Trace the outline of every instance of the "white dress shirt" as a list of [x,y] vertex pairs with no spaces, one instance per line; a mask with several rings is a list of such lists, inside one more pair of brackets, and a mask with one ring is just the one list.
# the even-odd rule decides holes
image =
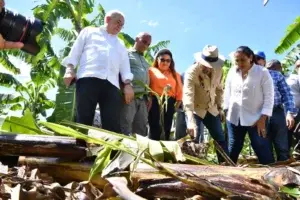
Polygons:
[[226,118],[231,123],[237,126],[239,125],[239,121],[241,126],[252,126],[260,117],[262,115],[272,116],[274,101],[274,89],[273,82],[272,78],[267,69],[261,66],[254,64],[248,72],[247,78],[243,80],[241,72],[234,66],[229,70],[225,85],[223,108],[228,110]]
[[118,88],[119,88],[119,72],[121,75],[122,81],[128,80],[132,80],[133,76],[130,69],[129,59],[127,51],[125,47],[118,38],[118,36],[109,34],[105,29],[105,27],[87,27],[82,30],[74,43],[72,48],[68,56],[63,60],[62,64],[66,66],[71,63],[75,68],[79,64],[77,72],[77,79],[85,77],[95,77],[101,79],[106,79]]
[[294,99],[294,101],[296,108],[300,108],[300,76],[296,74],[291,74],[286,80],[288,85],[290,86],[291,90],[291,94],[293,95]]

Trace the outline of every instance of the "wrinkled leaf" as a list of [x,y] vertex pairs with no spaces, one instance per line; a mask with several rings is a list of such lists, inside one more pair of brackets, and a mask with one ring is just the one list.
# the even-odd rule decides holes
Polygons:
[[43,134],[42,132],[36,124],[34,119],[30,111],[27,109],[22,117],[18,117],[10,116],[6,118],[2,125],[1,130],[2,130],[15,133],[32,134]]
[[[116,155],[111,161],[105,168],[102,172],[102,175],[100,176],[104,177],[108,175],[113,172],[121,171],[127,168],[135,159],[135,157],[123,151],[119,151]],[[138,149],[137,146],[136,142],[127,139],[123,139],[122,144],[123,145],[132,150],[133,153],[137,154]]]
[[186,160],[183,154],[179,145],[176,141],[160,141],[163,145],[173,157],[177,162],[181,161],[179,162],[184,162]]
[[108,164],[110,160],[110,157],[112,149],[108,147],[106,147],[101,151],[99,152],[97,157],[91,169],[89,177],[89,181],[97,174],[103,170]]
[[156,160],[160,161],[164,161],[164,154],[163,149],[159,141],[149,140],[149,152]]

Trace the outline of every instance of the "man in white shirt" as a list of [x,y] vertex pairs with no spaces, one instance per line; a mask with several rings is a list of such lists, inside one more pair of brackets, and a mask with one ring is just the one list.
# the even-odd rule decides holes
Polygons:
[[[114,10],[107,13],[105,17],[105,25],[100,27],[87,27],[82,30],[74,43],[69,55],[63,61],[63,65],[66,66],[66,72],[64,76],[64,81],[67,87],[76,79],[76,100],[77,122],[88,125],[92,125],[96,107],[99,104],[101,114],[102,128],[116,132],[120,132],[120,114],[122,99],[119,82],[119,74],[124,84],[123,92],[126,103],[130,103],[134,95],[131,83],[133,76],[130,70],[129,60],[127,51],[125,47],[118,38],[118,34],[124,26],[124,16],[120,11]],[[78,64],[77,74],[75,69]]]
[[289,130],[289,147],[293,146],[292,145],[292,139],[294,135],[296,139],[296,143],[298,142],[300,138],[300,134],[296,132],[297,133],[294,133],[295,129],[300,121],[300,81],[300,59],[296,61],[295,66],[295,70],[296,74],[291,74],[287,80],[287,84],[289,85],[291,90],[291,94],[293,95],[295,106],[298,110],[298,113],[296,117],[295,118],[295,125],[293,129]]

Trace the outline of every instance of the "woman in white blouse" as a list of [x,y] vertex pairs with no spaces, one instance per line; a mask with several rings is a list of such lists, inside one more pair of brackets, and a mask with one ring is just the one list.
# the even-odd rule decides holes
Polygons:
[[228,133],[228,138],[230,158],[236,163],[243,146],[246,133],[248,132],[251,142],[251,144],[261,164],[268,164],[274,162],[274,159],[270,142],[266,134],[266,126],[267,118],[272,115],[274,100],[274,95],[273,82],[268,70],[261,66],[254,64],[254,59],[255,59],[253,51],[247,46],[241,46],[236,51],[234,55],[236,66],[233,66],[228,73],[225,86],[224,99],[224,103],[223,107],[226,113]]

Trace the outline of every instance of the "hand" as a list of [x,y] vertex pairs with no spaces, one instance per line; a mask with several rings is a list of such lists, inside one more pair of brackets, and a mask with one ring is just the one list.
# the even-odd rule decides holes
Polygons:
[[288,113],[286,117],[286,124],[289,130],[290,130],[294,127],[295,121],[293,115],[290,113]]
[[195,123],[188,123],[187,126],[187,131],[186,129],[187,134],[189,134],[190,135],[192,139],[196,138],[197,134],[197,127]]
[[266,121],[267,117],[266,115],[262,115],[253,126],[254,128],[256,125],[257,129],[258,135],[264,138],[266,138]]
[[74,67],[68,66],[66,69],[66,71],[63,78],[64,78],[64,82],[67,88],[68,87],[69,87],[71,83],[73,80],[74,79],[76,79],[76,75],[75,72]]
[[147,103],[146,104],[148,113],[150,111],[152,104],[152,97],[149,97]]
[[180,101],[179,99],[177,102],[176,100],[175,106],[175,110],[179,109],[179,108],[182,103],[181,99]]
[[5,49],[21,49],[24,45],[23,43],[19,42],[13,42],[7,41],[3,38],[1,34],[0,35],[0,50]]
[[125,103],[128,104],[133,100],[134,96],[134,92],[132,86],[128,84],[126,84],[123,89],[123,91],[125,98]]
[[219,112],[221,122],[225,122],[226,118],[225,112],[222,111],[224,110],[220,109]]

